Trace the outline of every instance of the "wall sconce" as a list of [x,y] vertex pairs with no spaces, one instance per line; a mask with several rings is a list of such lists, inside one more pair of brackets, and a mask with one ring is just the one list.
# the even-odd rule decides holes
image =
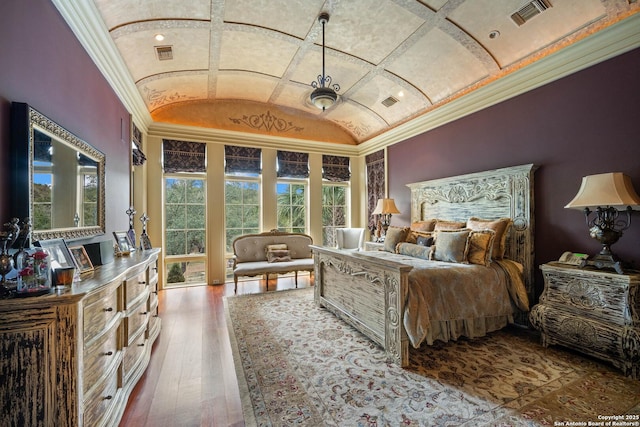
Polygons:
[[[592,265],[599,269],[604,268],[613,268],[618,274],[623,274],[622,263],[611,251],[611,246],[619,240],[625,230],[629,228],[632,208],[640,206],[640,198],[635,191],[629,177],[620,172],[592,175],[583,177],[580,189],[574,198],[564,208],[580,209],[584,212],[586,221],[591,237],[599,241],[602,245],[602,250],[592,258],[582,262],[581,267]],[[621,210],[626,212],[626,222],[617,219]],[[590,217],[595,210],[595,217]]]
[[374,215],[380,215],[380,219],[382,226],[383,232],[384,237],[390,224],[392,214],[400,214],[400,212],[397,208],[395,204],[394,199],[378,199],[376,207],[372,213]]

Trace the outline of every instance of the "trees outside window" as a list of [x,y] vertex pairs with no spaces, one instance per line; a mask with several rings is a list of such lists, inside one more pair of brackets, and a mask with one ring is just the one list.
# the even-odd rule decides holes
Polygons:
[[306,182],[284,181],[279,180],[277,184],[277,218],[278,230],[286,232],[306,233],[307,212],[306,207],[307,201],[306,190],[307,186]]
[[324,183],[322,189],[322,210],[323,240],[322,244],[325,246],[336,246],[335,233],[335,228],[342,228],[347,226],[348,210],[347,201],[348,199],[347,194],[349,188],[347,184],[332,184]]
[[261,205],[260,184],[259,179],[233,179],[228,177],[225,182],[225,207],[226,251],[229,253],[233,252],[232,243],[235,238],[241,235],[259,233],[260,231],[260,219]]

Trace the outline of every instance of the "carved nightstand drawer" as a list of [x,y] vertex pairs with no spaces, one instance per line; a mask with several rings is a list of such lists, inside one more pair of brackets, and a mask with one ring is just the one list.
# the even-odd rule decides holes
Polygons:
[[623,276],[617,277],[612,274],[594,274],[594,272],[573,267],[556,267],[552,265],[542,265],[542,269],[545,281],[546,289],[540,299],[547,305],[553,306],[585,316],[589,316],[620,325],[629,325],[632,321],[629,306],[630,285],[628,277]]
[[85,400],[85,408],[83,426],[93,426],[104,425],[106,420],[113,416],[112,414],[114,407],[119,400],[122,390],[118,388],[119,380],[114,368],[114,372],[106,376],[103,382],[99,383],[93,393],[87,396]]
[[127,382],[134,373],[135,373],[136,369],[140,367],[140,362],[145,355],[146,335],[145,333],[141,333],[133,342],[131,342],[125,354],[123,362],[123,376]]
[[147,326],[149,315],[147,304],[147,300],[143,301],[131,311],[124,321],[125,327],[125,345],[130,347],[133,343],[133,340],[145,330]]

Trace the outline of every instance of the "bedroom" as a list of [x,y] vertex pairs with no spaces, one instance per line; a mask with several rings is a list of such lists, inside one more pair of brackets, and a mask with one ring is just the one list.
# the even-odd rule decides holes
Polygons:
[[[566,250],[595,253],[599,247],[588,235],[581,213],[563,207],[577,192],[582,176],[595,173],[621,171],[630,176],[636,188],[640,187],[638,128],[640,50],[636,48],[514,98],[388,147],[388,194],[396,200],[402,214],[393,218],[393,224],[407,224],[409,220],[409,193],[406,188],[407,183],[533,162],[541,168],[536,173],[536,263],[541,264],[556,259]],[[107,230],[125,229],[127,225],[125,211],[129,205],[129,196],[116,189],[128,186],[128,145],[121,138],[120,120],[128,121],[129,113],[118,99],[53,6],[20,2],[13,14],[3,14],[2,39],[13,41],[2,45],[0,57],[3,63],[0,73],[0,127],[2,152],[8,152],[10,101],[29,102],[81,134],[90,135],[97,146],[110,157],[107,220]],[[640,263],[638,216],[634,213],[631,227],[616,245],[616,252],[625,260]],[[9,208],[13,197],[22,197],[5,190],[0,201],[3,221],[10,216]],[[160,240],[161,224],[152,217],[151,223],[154,241]],[[41,63],[44,58],[49,64],[47,68],[56,72],[44,73],[41,67],[23,67]],[[365,208],[360,208],[353,223],[366,220]],[[73,90],[73,81],[82,81],[86,91]],[[2,188],[7,189],[8,177],[3,173],[1,178]],[[8,159],[3,155],[2,171],[8,171]],[[211,278],[223,279],[218,268]],[[541,290],[542,282],[539,276],[537,282]]]

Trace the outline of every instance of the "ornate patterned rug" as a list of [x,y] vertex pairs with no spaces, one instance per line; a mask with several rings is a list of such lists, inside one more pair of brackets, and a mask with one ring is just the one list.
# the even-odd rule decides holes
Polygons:
[[226,297],[225,307],[245,418],[246,426],[523,426],[604,425],[610,421],[631,423],[607,425],[640,425],[640,381],[628,379],[608,365],[559,347],[543,348],[532,332],[518,328],[509,328],[475,340],[461,340],[410,351],[411,366],[404,369],[385,363],[383,351],[360,333],[327,311],[316,307],[313,301],[313,288]]

